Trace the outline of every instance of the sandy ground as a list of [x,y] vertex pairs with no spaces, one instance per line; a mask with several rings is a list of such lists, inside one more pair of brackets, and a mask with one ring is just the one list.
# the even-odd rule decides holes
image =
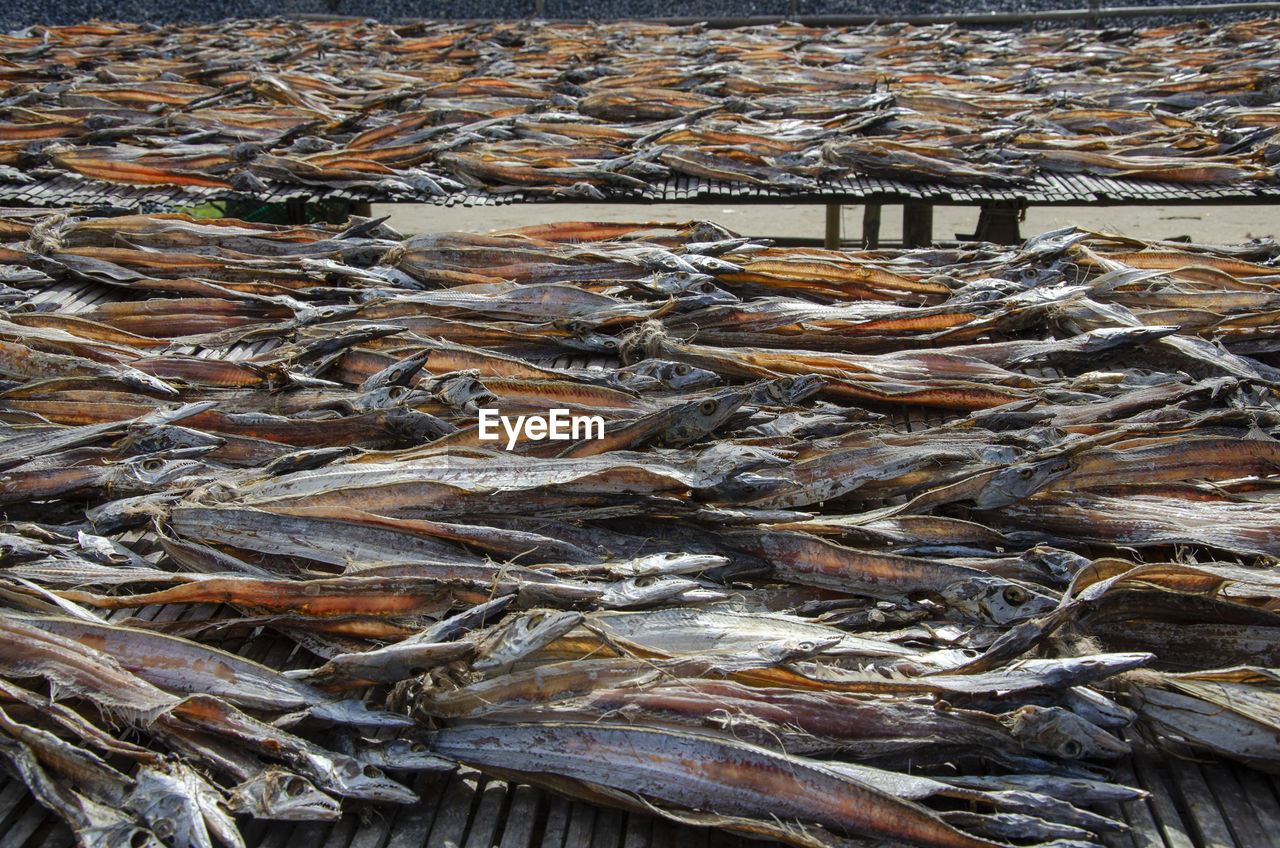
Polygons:
[[[405,234],[454,230],[480,232],[539,223],[570,220],[678,222],[707,219],[745,235],[781,237],[822,238],[825,226],[825,207],[820,204],[756,204],[731,206],[720,204],[599,204],[541,203],[493,207],[448,207],[420,204],[374,204],[375,215],[391,215],[390,224]],[[1023,237],[1071,225],[1151,239],[1188,236],[1201,243],[1236,243],[1280,233],[1280,215],[1273,206],[1128,206],[1032,207],[1020,227]],[[937,206],[934,213],[934,237],[942,241],[974,232],[978,215],[977,206]],[[882,213],[881,240],[892,242],[901,239],[901,207],[885,206]],[[842,210],[842,230],[845,239],[860,239],[863,208],[849,205]]]

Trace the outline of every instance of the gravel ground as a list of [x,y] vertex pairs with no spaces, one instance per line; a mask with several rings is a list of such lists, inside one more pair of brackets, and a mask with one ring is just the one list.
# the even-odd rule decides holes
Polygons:
[[[43,0],[0,0],[0,30],[12,30],[31,25],[67,25],[91,19],[145,21],[160,24],[282,15],[315,14],[341,14],[392,20],[411,17],[436,18],[519,18],[533,15],[535,0],[437,0],[423,3],[410,0],[202,0],[180,4],[167,0],[62,0],[56,4]],[[641,18],[671,16],[694,16],[705,17],[751,15],[782,16],[792,14],[792,0],[710,0],[691,3],[678,0],[545,0],[545,16],[555,18]],[[936,14],[950,11],[977,12],[1009,12],[1086,7],[1086,0],[981,0],[942,2],[911,0],[887,6],[880,0],[795,0],[796,14],[884,14],[897,15]],[[1160,5],[1173,0],[1115,0],[1107,5]],[[1159,21],[1145,18],[1115,21],[1112,26],[1148,25]],[[1211,0],[1180,0],[1200,5]]]

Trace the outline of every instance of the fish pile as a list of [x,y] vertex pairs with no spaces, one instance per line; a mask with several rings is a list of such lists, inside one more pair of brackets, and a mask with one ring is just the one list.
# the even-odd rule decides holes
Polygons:
[[1276,185],[1280,20],[1262,19],[1213,27],[1188,24],[1145,30],[1006,32],[898,25],[835,30],[787,24],[725,30],[640,23],[419,23],[395,27],[368,21],[243,21],[176,27],[97,23],[0,35],[0,178],[13,184],[67,177],[134,185],[190,186],[231,196],[301,186],[340,190],[365,199],[432,198],[468,192],[587,198],[637,196],[682,177],[785,192],[811,192],[853,175],[955,185],[1013,186],[1062,173],[1181,184]]
[[[0,509],[0,759],[89,844],[242,845],[232,814],[287,820],[332,820],[353,803],[413,801],[402,774],[467,766],[583,798],[801,846],[841,846],[862,838],[921,846],[1082,846],[1125,827],[1106,806],[1145,797],[1109,777],[1135,732],[1163,745],[1280,769],[1279,464],[1280,247],[1268,240],[1233,246],[1137,240],[1076,229],[1048,232],[1019,245],[871,251],[782,248],[705,223],[560,223],[495,233],[400,236],[376,218],[341,225],[283,226],[171,214],[103,217],[14,209],[0,213]],[[600,420],[599,430],[555,440],[526,426],[494,438],[481,430],[483,409],[514,418],[560,413]],[[290,647],[271,665],[230,649],[260,631]]]

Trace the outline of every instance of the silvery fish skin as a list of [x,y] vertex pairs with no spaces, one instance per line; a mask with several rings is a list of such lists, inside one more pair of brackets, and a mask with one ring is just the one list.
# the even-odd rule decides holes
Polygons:
[[[525,772],[573,775],[664,802],[747,816],[762,806],[756,792],[786,798],[776,809],[780,815],[805,819],[839,831],[862,835],[890,833],[920,845],[990,846],[996,844],[954,830],[924,810],[798,757],[783,758],[764,749],[704,734],[675,734],[655,729],[601,724],[550,723],[460,727],[437,732],[432,743],[435,749],[478,765],[490,764]],[[613,756],[620,745],[646,751],[646,758],[630,761],[625,769]],[[737,779],[730,783],[706,762],[734,767]],[[696,761],[704,764],[700,770],[692,767]],[[589,758],[585,746],[596,752]]]

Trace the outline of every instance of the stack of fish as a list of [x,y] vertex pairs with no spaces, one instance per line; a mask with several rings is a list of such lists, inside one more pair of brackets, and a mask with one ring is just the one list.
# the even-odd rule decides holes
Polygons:
[[690,177],[778,191],[811,191],[854,174],[959,185],[1011,185],[1057,173],[1186,184],[1276,184],[1280,23],[1273,18],[1210,28],[1192,24],[1148,30],[1006,32],[901,26],[833,30],[785,25],[726,30],[633,23],[423,23],[397,27],[354,21],[315,23],[252,21],[168,28],[123,24],[88,24],[0,37],[0,179],[20,184],[68,176],[135,185],[195,186],[229,195],[302,185],[347,191],[365,199],[445,196],[465,191],[567,197],[640,196],[655,185]]
[[[1272,770],[1280,765],[1280,617],[1277,370],[1280,249],[1270,241],[1230,247],[1139,241],[1077,230],[1046,233],[1013,250],[982,244],[904,251],[786,250],[703,223],[558,224],[487,235],[444,233],[402,239],[375,219],[338,227],[289,227],[168,215],[91,218],[10,210],[1,215],[0,499],[5,515],[0,592],[0,758],[89,843],[240,844],[231,812],[281,819],[336,818],[344,801],[407,802],[415,796],[386,773],[466,765],[588,799],[811,847],[868,838],[931,846],[1077,845],[1124,825],[1088,807],[1143,797],[1107,777],[1132,722],[1158,742],[1220,753]],[[223,650],[259,630],[294,648],[288,672]],[[558,440],[510,421],[552,415],[591,419],[598,427]],[[506,419],[498,435],[480,425],[488,409]]]

